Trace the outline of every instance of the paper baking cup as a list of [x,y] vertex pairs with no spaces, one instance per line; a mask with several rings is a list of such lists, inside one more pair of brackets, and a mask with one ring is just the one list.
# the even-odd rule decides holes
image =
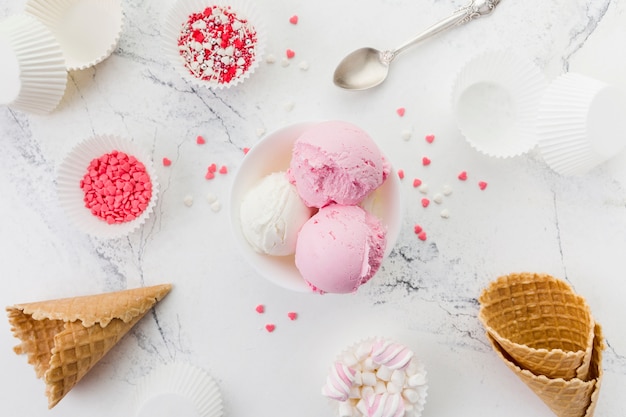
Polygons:
[[487,51],[470,60],[459,72],[452,88],[452,105],[457,125],[463,135],[472,147],[486,155],[503,158],[517,156],[529,151],[537,145],[536,123],[536,112],[547,82],[538,67],[525,58],[509,51]]
[[121,0],[29,0],[25,7],[26,12],[39,20],[52,32],[59,43],[65,56],[67,70],[82,70],[98,64],[108,57],[115,49],[120,38],[123,25],[123,17]]
[[[230,88],[241,83],[252,75],[263,59],[266,41],[266,31],[264,22],[262,18],[251,4],[244,0],[179,0],[167,14],[163,31],[164,54],[184,80],[203,87],[214,89]],[[201,12],[209,6],[231,7],[238,17],[247,19],[256,31],[257,39],[255,50],[255,59],[246,72],[227,83],[220,83],[216,81],[205,81],[193,75],[185,65],[185,60],[180,54],[178,44],[181,29],[191,14]]]
[[60,102],[65,92],[67,81],[67,73],[65,69],[65,63],[61,49],[51,32],[41,23],[32,16],[22,14],[10,16],[0,23],[0,104],[5,104],[16,110],[37,114],[45,114],[54,110]]
[[539,149],[546,163],[556,172],[563,175],[580,175],[612,157],[624,149],[626,142],[626,92],[603,82],[575,73],[568,73],[559,77],[549,85],[539,107],[538,121]]
[[[151,157],[140,146],[126,139],[112,135],[99,135],[90,138],[80,143],[72,149],[59,167],[57,175],[57,191],[60,204],[73,223],[81,230],[91,235],[104,238],[117,238],[130,233],[139,228],[153,212],[157,200],[159,189],[156,172]],[[83,204],[84,193],[80,186],[80,181],[87,172],[87,168],[91,161],[114,150],[120,151],[133,156],[145,165],[152,184],[152,196],[146,209],[134,220],[122,223],[110,224],[96,216]]]
[[158,367],[139,381],[136,387],[134,399],[135,403],[134,408],[136,417],[169,417],[175,415],[183,415],[187,417],[223,417],[223,408],[221,394],[218,386],[208,373],[201,369],[186,363],[173,363]]

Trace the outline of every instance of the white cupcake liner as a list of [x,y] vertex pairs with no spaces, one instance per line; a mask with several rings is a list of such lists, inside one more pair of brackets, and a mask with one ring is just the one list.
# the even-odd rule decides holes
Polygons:
[[[171,364],[159,366],[139,381],[135,389],[134,403],[135,416],[139,417],[148,416],[145,412],[151,401],[159,400],[166,404],[173,399],[171,395],[191,404],[197,416],[202,417],[221,417],[223,413],[223,407],[220,389],[212,377],[205,371],[195,366],[185,363],[171,363]],[[161,417],[153,412],[155,407],[151,407],[150,417]],[[172,414],[163,414],[163,417],[168,416]],[[168,411],[164,408],[163,412]]]
[[0,60],[2,67],[2,79],[0,83],[3,92],[0,98],[1,102],[16,110],[37,114],[48,114],[57,107],[64,95],[67,83],[67,75],[64,58],[60,47],[53,35],[43,24],[33,17],[25,14],[12,15],[0,23]]
[[[243,82],[253,74],[262,61],[265,50],[266,40],[266,30],[264,21],[252,4],[245,0],[179,0],[166,15],[163,30],[163,42],[164,54],[183,79],[196,85],[212,89],[226,89],[237,85]],[[201,12],[209,6],[231,7],[238,17],[247,19],[256,31],[257,39],[255,50],[255,59],[246,72],[227,83],[220,83],[216,81],[207,81],[194,76],[185,65],[185,60],[180,54],[178,46],[178,39],[183,25],[188,19],[191,14]]]
[[504,158],[517,156],[527,152],[537,145],[536,114],[539,103],[547,85],[547,81],[537,66],[525,58],[510,51],[487,51],[473,58],[459,71],[452,90],[452,104],[455,118],[460,131],[472,147],[488,156]]
[[539,149],[544,160],[553,170],[562,175],[581,175],[622,151],[626,143],[626,92],[600,81],[575,73],[567,73],[554,80],[549,86],[540,104],[537,123],[539,139]]
[[[139,228],[153,212],[158,197],[159,187],[156,173],[151,156],[135,143],[123,138],[112,135],[97,135],[86,140],[75,146],[60,165],[57,174],[57,191],[60,204],[72,222],[82,231],[93,236],[105,238],[117,238],[128,234]],[[152,183],[152,195],[147,207],[136,219],[122,223],[109,224],[93,214],[84,204],[84,193],[80,186],[80,181],[87,172],[87,168],[91,161],[114,150],[120,151],[133,156],[144,165]]]
[[[413,367],[416,374],[421,374],[425,380],[425,384],[412,388],[417,392],[418,396],[417,402],[411,404],[411,408],[406,410],[404,417],[420,417],[424,409],[428,392],[427,375],[423,362],[413,355],[411,367]],[[350,367],[351,362],[357,359],[360,350],[364,347],[371,346],[378,340],[382,340],[392,342],[396,342],[388,337],[368,337],[350,345],[342,350],[335,359],[336,362],[341,362]],[[350,399],[345,402],[329,399],[330,406],[335,412],[337,416],[341,416],[345,408],[351,408],[353,417],[365,417],[356,407],[357,401]],[[408,401],[405,400],[405,406]]]
[[68,71],[85,69],[94,66],[109,57],[116,47],[121,36],[124,19],[122,9],[121,0],[28,0],[25,7],[26,12],[41,21],[54,35],[63,50]]

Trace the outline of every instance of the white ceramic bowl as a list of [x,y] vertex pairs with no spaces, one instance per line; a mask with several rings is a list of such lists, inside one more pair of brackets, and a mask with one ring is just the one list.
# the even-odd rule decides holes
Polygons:
[[[242,232],[239,216],[241,203],[248,190],[252,187],[263,177],[273,172],[286,171],[290,164],[293,145],[300,134],[318,122],[301,122],[277,130],[267,135],[248,152],[235,175],[230,197],[230,222],[237,243],[244,257],[260,275],[277,285],[284,288],[300,292],[309,292],[313,293],[300,274],[295,265],[294,256],[271,256],[258,253],[247,242]],[[392,167],[386,181],[363,202],[362,206],[380,218],[387,229],[387,244],[385,252],[385,257],[389,255],[394,246],[400,232],[402,220],[402,203],[400,182]]]

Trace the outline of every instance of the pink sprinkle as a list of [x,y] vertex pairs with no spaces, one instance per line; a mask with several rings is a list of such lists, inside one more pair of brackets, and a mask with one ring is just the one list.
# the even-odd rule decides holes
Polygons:
[[270,323],[265,325],[265,329],[270,333],[274,331],[275,329],[275,325]]
[[427,198],[423,198],[421,201],[422,206],[425,208],[429,206],[430,202],[431,201]]
[[426,233],[422,231],[418,234],[418,238],[423,241],[424,241],[428,238],[427,237]]
[[431,143],[434,141],[435,137],[435,135],[430,134],[425,137],[426,142]]
[[485,190],[486,189],[488,184],[486,183],[488,182],[480,181],[478,184],[480,189],[483,190]]
[[403,179],[405,175],[404,171],[401,169],[400,168],[397,172],[398,177],[401,179]]
[[265,309],[264,305],[262,304],[258,304],[260,305],[257,305],[255,309],[257,313],[261,314],[264,313]]
[[244,155],[246,155],[250,150],[250,148],[248,147],[244,147],[243,150]]
[[226,166],[224,165],[222,165],[219,170],[219,173],[222,174],[227,174],[228,172],[228,170]]
[[290,312],[286,315],[288,315],[289,319],[293,321],[297,319],[297,313],[295,312]]
[[414,228],[414,233],[417,234],[421,233],[423,230],[423,228],[419,225],[415,225]]
[[162,161],[163,166],[166,166],[167,167],[171,165],[172,161],[166,157],[164,157]]
[[214,172],[213,172],[209,170],[206,174],[205,177],[207,180],[211,180],[215,178],[215,176]]
[[466,171],[461,171],[463,172],[459,173],[458,178],[459,180],[463,181],[467,180],[467,175]]
[[418,187],[422,184],[422,181],[420,179],[416,178],[413,181],[413,187],[417,188]]
[[405,108],[403,107],[401,107],[397,109],[396,112],[400,117],[403,117],[405,113]]
[[294,15],[290,17],[289,22],[294,25],[296,25],[298,22],[298,16],[296,15]]
[[217,165],[214,163],[213,163],[208,167],[208,171],[212,173],[215,173],[217,170]]
[[422,163],[425,167],[426,166],[430,165],[431,161],[428,157],[423,157],[422,159]]
[[291,59],[295,57],[295,52],[293,50],[289,49],[286,50],[286,55],[288,59]]
[[196,143],[199,145],[205,144],[206,143],[205,139],[201,136],[199,134],[196,139]]

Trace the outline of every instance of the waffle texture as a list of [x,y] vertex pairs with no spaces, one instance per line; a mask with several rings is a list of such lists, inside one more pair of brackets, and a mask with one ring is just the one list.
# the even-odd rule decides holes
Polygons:
[[27,354],[28,362],[34,366],[37,377],[42,378],[46,384],[46,392],[49,408],[53,408],[76,384],[147,312],[171,290],[171,284],[154,286],[94,295],[14,305],[6,308],[13,335],[22,342],[13,349],[18,354]]

